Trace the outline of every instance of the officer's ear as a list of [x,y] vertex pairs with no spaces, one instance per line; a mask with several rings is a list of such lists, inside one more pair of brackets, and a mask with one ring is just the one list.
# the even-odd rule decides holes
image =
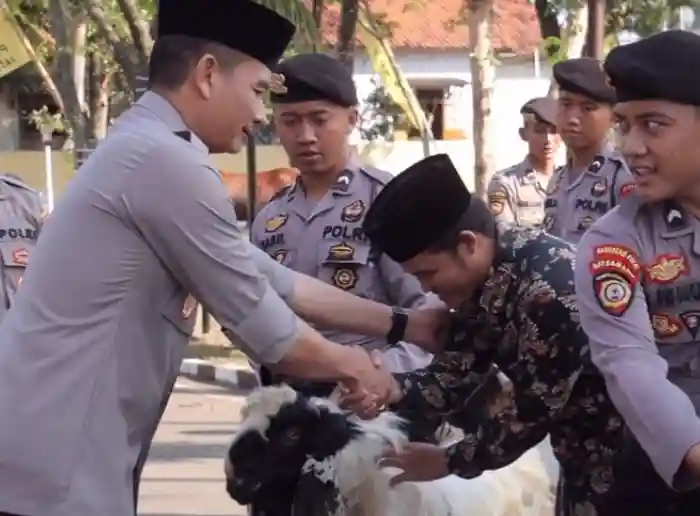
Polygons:
[[357,107],[352,107],[348,109],[348,118],[350,130],[349,133],[353,132],[352,131],[356,126],[359,120],[359,113]]

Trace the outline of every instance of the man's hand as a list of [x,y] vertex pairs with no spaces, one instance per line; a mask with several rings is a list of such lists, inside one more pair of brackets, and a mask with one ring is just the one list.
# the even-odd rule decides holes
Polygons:
[[408,481],[414,482],[433,481],[450,475],[445,449],[431,444],[421,443],[408,443],[399,454],[393,451],[386,453],[380,463],[380,467],[395,467],[404,471],[390,480],[392,486]]
[[700,444],[695,444],[687,453],[684,462],[687,472],[695,477],[696,482],[700,482]]
[[402,393],[397,381],[384,365],[382,359],[382,354],[378,351],[373,351],[370,356],[372,361],[373,367],[387,382],[387,388],[383,395],[379,396],[373,394],[363,389],[354,388],[346,382],[341,386],[341,406],[346,409],[350,410],[362,418],[366,419],[370,419],[374,418],[390,404],[397,403],[402,397]]
[[348,356],[344,368],[350,371],[349,378],[345,379],[340,386],[343,400],[346,394],[351,395],[353,400],[357,400],[357,406],[361,406],[368,410],[377,409],[385,405],[390,396],[396,382],[393,377],[383,366],[379,354],[371,354],[359,347],[348,347]]
[[436,354],[442,351],[450,320],[449,310],[445,307],[433,308],[415,309],[407,311],[408,315],[408,321],[405,334],[403,340],[414,344],[431,353]]

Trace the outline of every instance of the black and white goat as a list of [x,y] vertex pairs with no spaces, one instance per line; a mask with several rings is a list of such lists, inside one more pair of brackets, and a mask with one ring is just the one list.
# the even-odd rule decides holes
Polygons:
[[453,476],[430,482],[417,483],[405,482],[391,489],[389,481],[399,470],[379,467],[378,462],[387,448],[400,450],[407,441],[400,418],[388,411],[373,420],[364,421],[345,414],[331,400],[305,397],[287,386],[263,387],[250,394],[243,412],[243,421],[233,440],[226,458],[227,491],[232,498],[244,505],[253,504],[255,516],[442,516],[454,515],[477,516],[543,516],[552,513],[553,499],[551,491],[552,480],[547,472],[540,449],[533,449],[509,466],[468,480]]

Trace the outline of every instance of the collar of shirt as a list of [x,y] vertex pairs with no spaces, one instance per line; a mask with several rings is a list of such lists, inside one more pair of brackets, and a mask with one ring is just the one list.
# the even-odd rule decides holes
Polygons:
[[[333,197],[342,196],[349,196],[354,194],[360,182],[358,177],[362,172],[362,168],[359,160],[353,157],[349,161],[345,168],[338,176],[334,184],[328,189]],[[288,202],[292,202],[299,196],[304,197],[303,175],[300,173],[294,184],[289,190],[286,196]]]
[[209,154],[209,149],[199,137],[186,126],[181,116],[170,102],[162,96],[152,91],[146,91],[137,102],[138,105],[146,109],[161,119],[172,132],[188,131],[191,135],[190,139],[190,143],[203,152]]

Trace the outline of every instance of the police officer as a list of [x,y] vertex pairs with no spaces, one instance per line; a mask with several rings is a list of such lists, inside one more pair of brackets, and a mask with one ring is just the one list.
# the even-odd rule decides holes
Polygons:
[[362,299],[285,268],[251,245],[240,233],[227,192],[209,154],[240,151],[250,128],[263,117],[266,88],[273,83],[271,72],[295,31],[286,19],[252,1],[172,0],[160,3],[158,37],[150,58],[150,89],[117,121],[104,141],[80,168],[42,232],[15,303],[0,324],[0,493],[0,512],[24,516],[123,516],[135,513],[133,494],[138,456],[151,440],[194,325],[194,317],[182,312],[188,293],[203,303],[242,349],[253,358],[294,376],[337,381],[381,397],[390,386],[363,349],[332,343],[295,316],[286,303],[314,324],[423,344],[434,343],[440,315],[438,311],[409,311]]
[[[318,278],[338,288],[365,298],[406,307],[422,304],[426,299],[416,278],[403,272],[402,268],[388,257],[372,249],[361,228],[364,216],[378,192],[393,177],[388,172],[362,165],[348,143],[348,137],[358,121],[357,96],[352,75],[338,60],[321,52],[294,56],[282,62],[275,70],[285,77],[285,92],[271,93],[276,132],[292,166],[299,170],[300,176],[295,184],[279,192],[257,215],[251,231],[253,242],[279,262],[295,270]],[[400,343],[385,351],[385,359],[395,371],[413,370],[428,364],[431,355],[410,344]],[[324,334],[334,342],[357,345],[369,350],[384,348],[387,340],[330,330]]]
[[542,223],[544,216],[544,204],[546,197],[546,190],[555,168],[554,162],[560,141],[556,128],[556,119],[557,105],[556,100],[546,97],[532,99],[525,103],[520,110],[523,120],[523,125],[519,130],[520,138],[528,144],[528,155],[522,162],[495,174],[488,187],[488,202],[497,222],[514,223],[521,225],[536,226]]
[[667,31],[612,50],[605,62],[605,69],[616,91],[621,149],[636,181],[636,191],[590,229],[578,246],[576,286],[582,325],[589,336],[593,360],[604,375],[611,398],[623,416],[629,430],[626,451],[616,476],[624,483],[618,495],[617,514],[654,515],[700,515],[700,321],[700,195],[697,190],[700,179],[700,72],[697,65],[700,59],[700,36],[684,31]]
[[557,126],[568,151],[567,164],[556,171],[548,187],[544,226],[549,232],[570,242],[577,243],[585,231],[599,218],[613,207],[634,188],[634,183],[620,155],[609,146],[608,139],[613,123],[612,107],[615,101],[615,92],[609,85],[599,62],[591,58],[577,58],[558,63],[554,66],[553,74],[559,90],[557,118]]
[[43,217],[43,209],[40,194],[15,175],[0,175],[0,321],[13,303],[13,299],[21,283],[26,268],[29,262],[29,257],[36,243],[41,228]]

